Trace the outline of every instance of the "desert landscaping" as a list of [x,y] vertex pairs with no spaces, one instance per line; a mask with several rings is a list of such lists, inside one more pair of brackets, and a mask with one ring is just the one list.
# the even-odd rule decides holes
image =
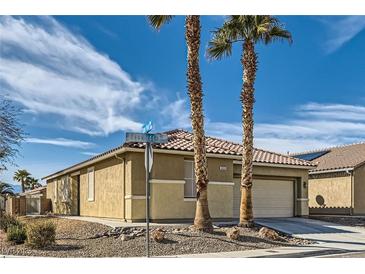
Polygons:
[[[29,247],[27,243],[21,244],[14,244],[6,240],[6,234],[0,230],[0,253],[5,255],[28,256],[71,257],[140,257],[145,256],[145,228],[141,227],[123,227],[112,228],[101,224],[55,217],[21,217],[20,220],[26,224],[31,224],[39,222],[50,221],[54,223],[56,227],[56,239],[55,244],[44,248],[37,249]],[[191,226],[183,224],[179,225],[166,225],[151,228],[151,256],[172,256],[180,254],[187,254],[219,252],[260,249],[287,246],[305,245],[310,243],[309,241],[290,237],[278,234],[272,230],[264,229],[260,232],[260,227],[248,228],[237,228],[230,226],[214,226],[214,232],[210,234],[197,231]],[[153,239],[156,234],[163,239],[159,242]]]

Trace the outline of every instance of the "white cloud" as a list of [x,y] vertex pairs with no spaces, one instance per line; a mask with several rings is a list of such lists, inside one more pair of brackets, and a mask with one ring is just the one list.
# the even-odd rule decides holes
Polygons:
[[[328,104],[310,103],[298,107],[291,115],[293,119],[284,119],[277,123],[255,123],[255,137],[254,142],[256,147],[283,153],[292,152],[298,152],[306,150],[323,148],[326,147],[363,141],[365,138],[365,109],[363,106],[339,104]],[[212,122],[208,122],[206,127],[207,134],[240,143],[242,142],[242,131],[240,123]]]
[[351,40],[362,31],[365,27],[365,16],[338,16],[332,17],[325,18],[321,21],[326,25],[328,29],[329,35],[328,39],[325,45],[327,53],[331,53],[339,49],[345,44]]
[[86,152],[81,152],[81,154],[88,156],[95,156],[99,154],[99,153],[84,151]]
[[161,113],[163,122],[164,122],[163,128],[168,130],[172,128],[178,128],[187,129],[191,128],[190,111],[189,111],[187,99],[183,99],[178,96],[177,100],[174,101],[169,103],[162,109]]
[[59,146],[75,148],[87,149],[88,148],[94,147],[95,145],[94,143],[77,140],[68,139],[62,138],[49,139],[35,138],[27,138],[24,142],[30,143],[41,144],[45,144]]
[[22,104],[28,112],[41,115],[54,114],[64,121],[63,125],[67,129],[91,135],[105,135],[121,130],[140,130],[141,124],[133,118],[134,111],[146,102],[150,101],[148,90],[149,85],[133,80],[118,64],[96,50],[82,37],[71,32],[51,17],[44,17],[28,19],[9,17],[0,17],[0,52],[1,56],[0,69],[0,83],[2,87],[1,92],[8,95],[14,100]]

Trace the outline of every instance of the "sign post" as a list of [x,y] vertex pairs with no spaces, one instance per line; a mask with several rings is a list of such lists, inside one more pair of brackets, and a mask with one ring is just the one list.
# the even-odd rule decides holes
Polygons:
[[150,247],[149,243],[150,239],[149,233],[150,217],[150,184],[149,184],[153,161],[153,153],[152,144],[156,144],[167,143],[168,139],[168,136],[164,134],[153,134],[149,133],[152,129],[152,123],[150,122],[143,127],[143,133],[136,133],[126,132],[126,143],[131,142],[142,142],[146,143],[145,154],[145,166],[146,174],[145,172],[146,182],[146,256],[149,257],[150,255]]

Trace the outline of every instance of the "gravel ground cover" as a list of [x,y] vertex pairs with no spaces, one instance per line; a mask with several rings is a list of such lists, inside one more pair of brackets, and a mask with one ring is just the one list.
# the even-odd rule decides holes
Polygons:
[[336,223],[341,225],[345,225],[349,226],[358,227],[365,229],[365,217],[361,217],[343,216],[318,216],[312,215],[314,216],[310,216],[310,218],[328,222]]
[[[18,245],[13,245],[5,240],[5,233],[0,230],[0,254],[5,255],[34,256],[65,257],[134,257],[145,256],[145,233],[143,228],[132,228],[112,230],[110,227],[99,224],[81,221],[58,218],[52,218],[22,218],[25,223],[42,221],[45,219],[49,219],[56,223],[57,227],[56,244],[51,247],[39,250],[29,248],[26,244]],[[230,227],[215,227],[213,234],[193,231],[189,225],[183,225],[179,226],[162,226],[159,228],[165,231],[165,238],[162,242],[158,243],[151,240],[151,256],[165,256],[181,254],[220,252],[247,250],[262,248],[270,248],[282,246],[296,246],[312,243],[306,240],[288,237],[282,234],[280,239],[276,241],[259,237],[259,226],[251,229],[240,228],[240,237],[236,240],[227,239],[226,231]],[[124,234],[120,234],[122,230],[123,233],[129,233],[134,230],[138,236],[131,238],[126,238]]]

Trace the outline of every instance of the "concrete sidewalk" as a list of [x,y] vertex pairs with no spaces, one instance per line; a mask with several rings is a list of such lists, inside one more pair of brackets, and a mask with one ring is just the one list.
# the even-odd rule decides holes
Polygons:
[[167,257],[174,258],[302,258],[311,257],[311,258],[345,254],[355,253],[359,252],[355,250],[350,250],[338,248],[327,247],[321,244],[316,244],[308,246],[282,247],[269,249],[260,249],[240,251],[225,252],[215,253],[193,254],[188,254],[172,256]]

